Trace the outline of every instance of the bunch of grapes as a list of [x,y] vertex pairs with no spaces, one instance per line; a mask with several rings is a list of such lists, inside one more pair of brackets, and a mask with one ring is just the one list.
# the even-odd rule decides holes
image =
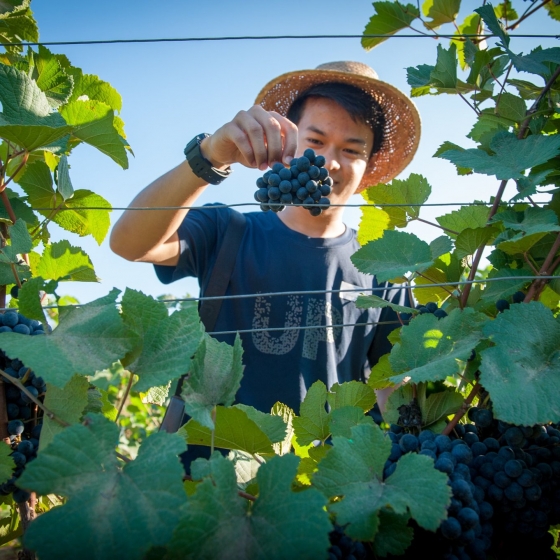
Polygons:
[[266,211],[271,210],[275,212],[282,211],[288,204],[300,205],[307,209],[314,216],[320,215],[330,204],[329,196],[332,191],[333,180],[324,166],[326,162],[324,156],[318,155],[311,149],[306,149],[302,157],[293,159],[290,164],[290,168],[284,167],[281,163],[277,163],[256,182],[258,189],[255,193],[255,200],[261,203],[261,210]]
[[430,313],[437,317],[438,319],[446,317],[448,314],[442,309],[438,307],[437,303],[433,302],[429,302],[424,305],[421,304],[416,307],[420,314]]
[[[502,312],[510,308],[510,304],[508,300],[504,299],[501,299],[496,302],[496,307],[498,312]],[[514,293],[511,299],[513,304],[522,303],[524,300],[526,295],[523,291],[519,291]]]
[[366,560],[369,556],[368,551],[362,542],[353,540],[345,534],[343,528],[338,525],[334,525],[333,531],[330,532],[329,537],[331,545],[329,549],[329,560]]
[[[23,503],[29,499],[29,493],[16,487],[15,483],[24,470],[26,464],[36,458],[42,424],[38,415],[37,407],[29,397],[28,393],[39,399],[44,397],[46,390],[46,385],[44,380],[27,367],[18,359],[11,359],[0,349],[0,366],[4,372],[21,382],[26,389],[27,393],[23,392],[6,378],[2,378],[5,384],[6,406],[8,421],[8,432],[12,451],[11,456],[15,463],[15,467],[12,477],[6,482],[0,485],[0,495],[11,495],[16,503]],[[40,322],[29,319],[14,311],[9,311],[0,316],[0,332],[14,332],[26,335],[45,335],[43,326]]]

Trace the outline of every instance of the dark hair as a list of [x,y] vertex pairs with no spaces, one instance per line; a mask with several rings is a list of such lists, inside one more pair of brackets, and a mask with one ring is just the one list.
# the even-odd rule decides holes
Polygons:
[[295,99],[287,113],[287,118],[297,125],[301,119],[306,103],[308,99],[320,97],[330,99],[334,101],[349,113],[354,121],[366,124],[372,129],[374,140],[370,156],[379,151],[384,139],[385,117],[383,110],[377,101],[363,90],[350,84],[335,82],[328,82],[312,86]]

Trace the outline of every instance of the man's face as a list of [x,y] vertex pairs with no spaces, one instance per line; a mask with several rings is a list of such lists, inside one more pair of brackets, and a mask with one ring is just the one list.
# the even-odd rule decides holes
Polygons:
[[333,191],[330,197],[332,203],[343,204],[354,194],[360,183],[366,169],[373,144],[373,133],[370,127],[364,123],[355,122],[347,111],[334,101],[326,98],[310,98],[306,103],[298,127],[298,146],[297,157],[301,156],[306,148],[311,148],[317,153],[323,155],[326,159],[326,167],[334,182]]

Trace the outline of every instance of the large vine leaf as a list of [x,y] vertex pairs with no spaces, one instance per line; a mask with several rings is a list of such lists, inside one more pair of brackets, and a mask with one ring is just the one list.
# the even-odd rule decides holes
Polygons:
[[56,107],[60,106],[68,100],[72,92],[74,80],[72,76],[68,75],[61,65],[57,57],[45,47],[39,44],[38,53],[33,53],[33,68],[32,75],[37,85],[45,94],[51,106]]
[[110,106],[100,101],[92,100],[75,100],[60,108],[60,112],[67,122],[74,127],[73,136],[93,146],[110,157],[124,169],[128,169],[128,159],[123,138],[114,127],[114,113]]
[[[351,428],[357,425],[364,424],[373,424],[373,417],[364,415],[363,409],[358,406],[344,406],[331,411],[330,416],[329,429],[333,437],[340,436],[351,438]],[[315,464],[309,474],[315,471],[316,464]],[[320,446],[324,448],[326,446]]]
[[445,229],[450,237],[455,238],[460,233],[468,228],[475,229],[484,227],[487,222],[489,211],[488,207],[481,205],[474,205],[470,206],[462,206],[459,210],[455,210],[449,213],[436,218],[437,222]]
[[[215,447],[226,449],[239,450],[251,454],[257,453],[262,454],[272,453],[272,442],[268,435],[247,414],[244,410],[236,407],[228,408],[217,405],[213,441]],[[212,446],[212,430],[191,418],[178,432],[187,439],[188,444]]]
[[0,484],[2,484],[11,478],[13,474],[13,470],[16,466],[11,456],[12,450],[10,446],[2,442],[4,444],[0,446]]
[[10,245],[3,246],[0,250],[0,262],[19,264],[19,255],[30,252],[33,246],[32,240],[27,228],[26,224],[22,219],[18,219],[13,225],[8,227],[8,232],[10,239]]
[[389,1],[372,2],[376,13],[370,19],[364,31],[364,35],[387,35],[387,37],[362,37],[362,45],[364,49],[370,50],[387,39],[392,35],[409,26],[412,21],[420,15],[417,7],[411,4],[402,4]]
[[413,314],[418,313],[416,309],[403,306],[387,301],[382,298],[373,294],[369,295],[359,295],[355,303],[357,308],[382,308],[389,307],[394,311],[398,313],[409,313]]
[[395,376],[390,380],[396,383],[409,376],[413,382],[444,380],[448,376],[460,373],[462,368],[461,362],[466,362],[474,348],[483,337],[482,327],[487,320],[486,315],[475,312],[471,307],[463,310],[455,309],[446,317],[439,319],[432,314],[426,314],[418,316],[408,325],[401,329],[401,341],[394,346],[389,359],[393,369],[401,374]]
[[383,481],[383,468],[391,449],[391,442],[376,425],[364,424],[351,428],[351,438],[333,437],[333,447],[319,465],[313,477],[313,484],[328,497],[343,497],[328,507],[337,516],[337,523],[347,525],[345,532],[354,539],[373,540],[379,529],[380,511],[388,506],[397,514],[410,514],[420,526],[433,531],[447,515],[446,508],[450,501],[451,491],[447,483],[447,475],[436,470],[430,458],[414,454],[407,454],[399,459],[395,472]]
[[382,238],[370,242],[352,255],[351,260],[358,270],[364,273],[375,275],[379,282],[387,281],[401,276],[410,271],[422,271],[429,267],[433,262],[429,245],[413,234],[388,230]]
[[274,414],[267,414],[258,410],[253,407],[242,404],[237,404],[232,408],[237,408],[245,412],[250,419],[265,433],[272,443],[277,443],[281,442],[286,438],[287,426],[281,416]]
[[216,405],[221,404],[229,406],[233,403],[243,375],[241,339],[237,334],[233,347],[223,342],[219,342],[205,333],[192,362],[192,366],[187,377],[184,382],[182,394],[185,404],[185,409],[196,421],[210,429],[215,428],[211,413]]
[[[54,508],[38,517],[30,526],[25,536],[25,546],[35,550],[43,560],[56,560],[75,557],[76,550],[84,560],[119,560],[123,558],[143,558],[150,547],[165,545],[179,519],[179,512],[186,499],[182,483],[183,470],[177,455],[186,449],[179,435],[162,432],[154,434],[144,441],[135,460],[120,469],[114,452],[119,439],[119,427],[100,415],[87,415],[85,425],[73,425],[57,436],[35,461],[29,464],[19,480],[19,486],[44,494],[57,494],[69,498],[65,505]],[[122,529],[126,520],[126,530]]]
[[[82,415],[88,404],[88,392],[89,384],[86,378],[82,376],[76,375],[62,389],[47,383],[47,390],[44,401],[44,406],[59,419],[71,425],[76,424],[81,420]],[[52,419],[47,415],[44,416],[39,445],[39,452],[42,452],[53,440],[56,435],[65,429],[60,423]]]
[[541,424],[560,421],[560,404],[557,397],[560,391],[560,321],[552,315],[551,311],[539,302],[514,305],[484,327],[484,332],[495,343],[494,347],[488,348],[482,352],[482,362],[480,367],[482,384],[491,396],[496,417],[504,421],[522,425]]
[[74,193],[74,191],[69,174],[69,169],[68,160],[66,155],[61,155],[59,163],[57,169],[57,189],[60,194],[63,198],[65,200],[72,197]]
[[36,266],[35,272],[45,279],[65,281],[98,282],[99,280],[96,275],[91,261],[88,255],[78,247],[73,247],[66,239],[46,246]]
[[296,493],[290,489],[300,460],[291,454],[273,458],[258,469],[257,476],[259,494],[253,505],[238,496],[234,465],[226,459],[215,453],[209,464],[210,478],[205,478],[188,501],[188,505],[173,535],[166,559],[190,560],[223,558],[229,560],[278,560],[288,558],[322,558],[329,546],[328,534],[332,527],[324,507],[326,500],[315,488]]
[[463,403],[463,396],[454,390],[447,390],[440,392],[431,394],[426,400],[422,408],[422,415],[423,425],[428,426],[449,415],[458,411]]
[[122,108],[122,98],[116,89],[112,87],[109,83],[102,80],[97,76],[83,73],[77,69],[73,69],[73,74],[75,82],[73,91],[69,101],[75,101],[80,97],[87,96],[88,99],[103,102],[116,112],[120,112]]
[[429,29],[434,29],[446,23],[454,22],[458,14],[460,8],[461,0],[426,0],[422,6],[422,10],[425,16],[431,18],[431,21],[427,21],[423,24]]
[[62,308],[59,313],[59,324],[51,335],[28,337],[9,332],[0,334],[2,349],[13,359],[18,358],[48,382],[62,388],[75,374],[92,375],[97,371],[104,369],[122,357],[137,344],[137,334],[126,327],[114,304],[119,292],[114,289],[109,295],[79,307]]
[[531,275],[530,271],[523,269],[500,268],[491,270],[488,276],[489,279],[498,278],[503,278],[505,279],[493,282],[487,282],[481,297],[485,301],[496,301],[499,299],[504,299],[509,297],[521,289],[529,280],[520,280],[516,277],[522,276],[526,277]]
[[72,127],[61,125],[56,127],[44,125],[11,124],[0,116],[0,137],[31,152],[40,148],[48,146],[66,136],[72,131]]
[[457,258],[463,258],[474,253],[481,245],[486,245],[489,240],[498,233],[497,229],[490,227],[484,227],[475,229],[469,228],[464,229],[457,237],[455,245]]
[[293,418],[293,424],[295,436],[299,445],[304,446],[309,444],[316,440],[324,441],[329,436],[329,414],[326,410],[325,406],[327,397],[327,389],[323,382],[317,380],[308,390],[306,395],[300,407],[300,415]]
[[357,238],[360,245],[364,245],[369,242],[379,238],[383,236],[385,230],[389,228],[390,221],[390,217],[387,212],[374,206],[365,206],[361,208],[362,214],[358,231]]
[[389,509],[381,509],[379,515],[380,523],[379,530],[375,537],[373,548],[375,552],[378,556],[385,557],[390,554],[397,556],[404,555],[406,550],[412,542],[414,534],[413,528],[408,525],[410,515],[397,515]]
[[196,308],[189,307],[176,311],[169,316],[165,303],[159,301],[138,291],[127,289],[121,301],[124,322],[133,332],[137,333],[139,342],[134,348],[122,361],[124,366],[139,377],[134,389],[142,393],[155,386],[162,386],[188,372],[191,359],[200,344],[203,332]]
[[331,387],[326,399],[333,411],[340,408],[349,406],[354,407],[359,407],[364,412],[369,411],[374,405],[376,401],[376,397],[374,391],[367,385],[361,382],[355,381],[351,381],[340,384],[336,383]]
[[552,210],[538,207],[529,207],[522,213],[512,209],[500,212],[493,217],[492,222],[501,222],[505,227],[513,230],[522,232],[527,235],[539,233],[557,232],[560,231],[560,227],[556,213]]

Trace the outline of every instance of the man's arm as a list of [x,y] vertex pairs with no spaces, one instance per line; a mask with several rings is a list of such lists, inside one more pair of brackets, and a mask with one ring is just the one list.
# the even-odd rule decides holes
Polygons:
[[[211,136],[203,140],[200,147],[203,155],[215,167],[222,170],[234,163],[240,163],[246,167],[264,169],[276,162],[288,163],[294,156],[297,146],[297,127],[286,118],[275,112],[268,112],[258,105],[247,111],[240,111],[233,120],[225,124]],[[188,210],[156,210],[144,211],[126,210],[116,224],[111,232],[110,245],[112,250],[126,260],[176,266],[180,255],[180,249],[177,231]],[[185,161],[149,185],[135,197],[129,206],[138,207],[192,206],[209,184],[194,174],[189,163]]]

